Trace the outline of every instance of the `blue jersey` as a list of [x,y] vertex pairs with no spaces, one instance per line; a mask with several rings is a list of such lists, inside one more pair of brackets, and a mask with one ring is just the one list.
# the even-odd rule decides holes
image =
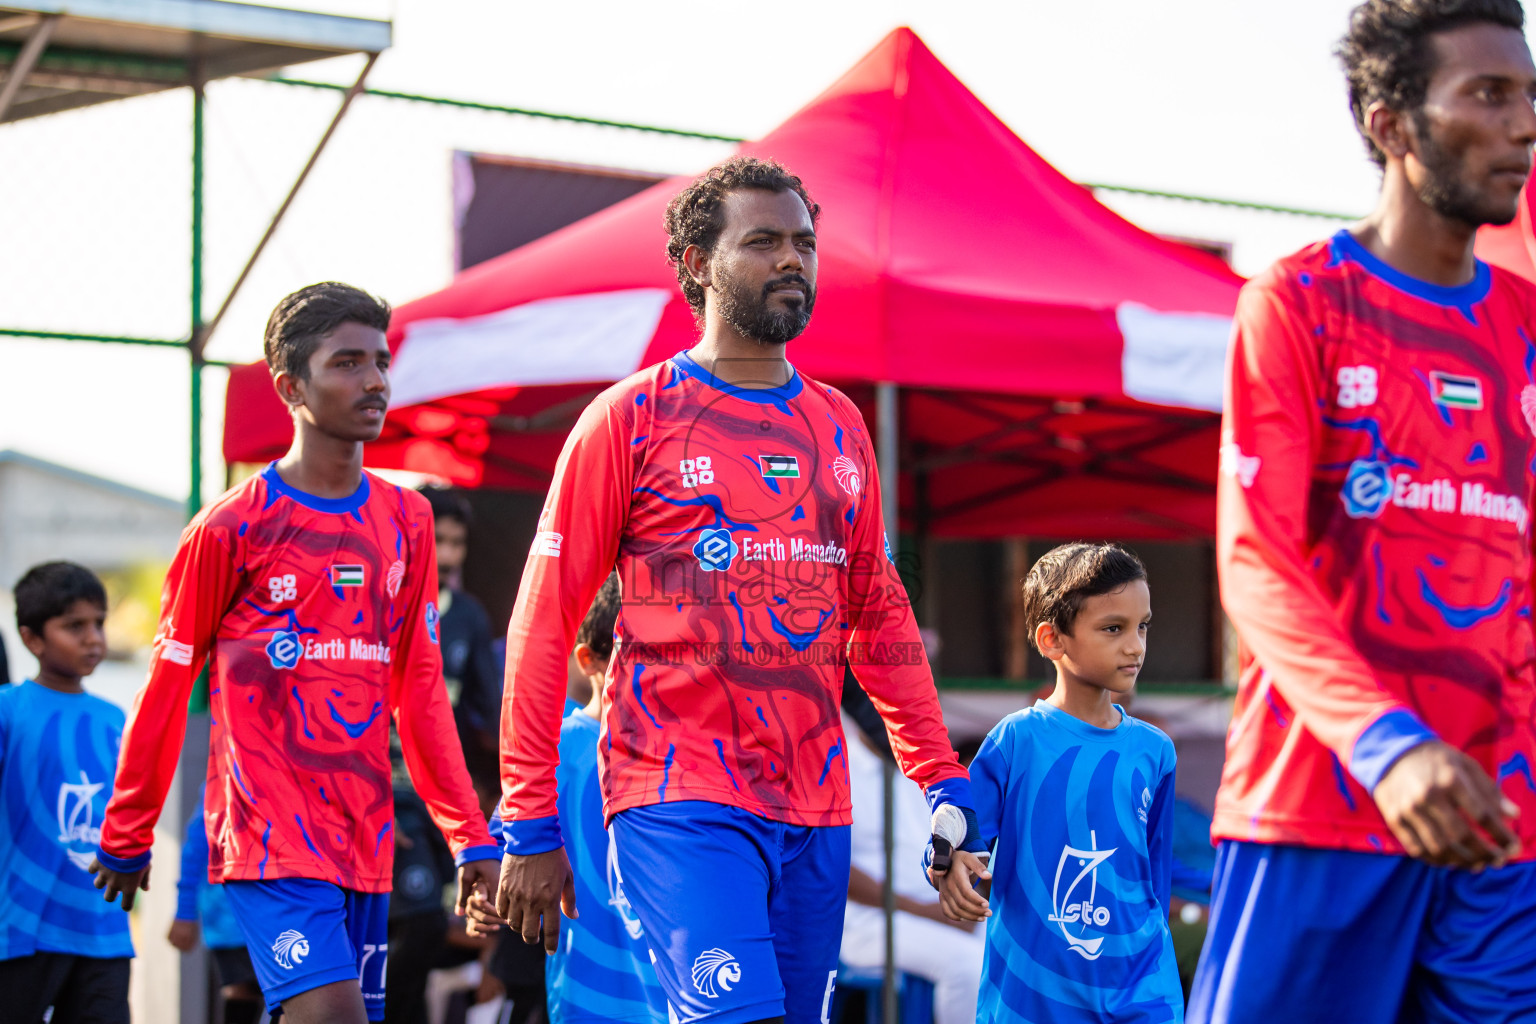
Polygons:
[[112,958],[133,956],[127,913],[103,900],[88,867],[95,855],[105,808],[111,793],[125,718],[124,711],[94,695],[62,693],[30,681],[0,688],[0,961],[45,952]]
[[573,869],[579,918],[562,918],[559,951],[545,962],[550,1024],[601,1021],[665,1024],[667,1018],[666,1003],[649,956],[641,925],[620,887],[609,833],[605,828],[597,764],[600,723],[580,708],[567,715],[561,728],[557,774],[558,812],[563,843]]
[[992,849],[992,883],[978,1022],[1078,1023],[1086,1020],[1146,1024],[1183,1020],[1183,996],[1168,924],[1172,855],[1175,753],[1171,741],[1158,729],[1124,714],[1115,729],[1099,729],[1043,701],[1003,719],[990,733],[970,768],[981,833]]
[[177,884],[177,920],[200,922],[203,942],[207,948],[215,950],[245,947],[245,939],[233,917],[223,885],[209,881],[209,842],[206,829],[205,806],[206,782],[200,791],[198,804],[188,821],[182,849],[181,872]]

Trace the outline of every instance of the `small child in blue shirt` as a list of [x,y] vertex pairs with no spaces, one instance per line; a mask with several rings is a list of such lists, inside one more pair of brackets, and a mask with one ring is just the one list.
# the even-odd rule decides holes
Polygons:
[[1023,585],[1024,618],[1031,642],[1054,664],[1058,682],[1050,696],[998,723],[969,767],[980,830],[991,851],[990,863],[958,849],[948,872],[933,874],[946,913],[959,920],[986,920],[986,943],[977,1022],[1158,1024],[1183,1021],[1183,996],[1167,917],[1171,890],[1175,755],[1171,740],[1157,728],[1129,716],[1113,699],[1132,690],[1145,656],[1151,599],[1144,568],[1135,556],[1116,545],[1077,543],[1057,547],[1039,559]]
[[106,804],[111,796],[125,716],[121,709],[84,691],[80,680],[95,670],[105,654],[106,591],[91,571],[69,562],[49,562],[30,569],[14,587],[16,615],[22,641],[40,664],[35,679],[0,687],[0,981],[1,1019],[40,1022],[50,1006],[52,1023],[128,1024],[129,960],[133,955],[128,916],[104,901],[94,885],[93,863]]
[[183,952],[190,952],[200,939],[214,957],[223,999],[225,1024],[253,1024],[261,1014],[261,995],[243,934],[235,920],[222,885],[209,880],[209,841],[206,829],[206,782],[200,790],[198,802],[186,825],[177,889],[177,902],[175,916],[167,938],[174,947]]
[[[562,917],[558,951],[546,957],[546,991],[549,1024],[596,1024],[601,1021],[628,1024],[668,1024],[668,1008],[654,968],[644,932],[621,887],[612,848],[612,837],[605,826],[597,759],[602,695],[620,604],[618,575],[609,575],[578,630],[573,662],[592,687],[587,705],[569,711],[561,727],[557,773],[557,809],[564,848],[571,861],[578,918]],[[479,933],[496,926],[487,903],[478,897],[469,905],[473,932]],[[500,821],[492,817],[492,836],[500,836]]]

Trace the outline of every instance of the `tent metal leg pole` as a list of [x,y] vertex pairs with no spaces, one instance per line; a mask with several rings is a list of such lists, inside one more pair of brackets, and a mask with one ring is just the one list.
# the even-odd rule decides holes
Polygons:
[[[190,458],[188,518],[195,516],[202,507],[203,341],[202,331],[205,139],[204,122],[206,96],[200,63],[195,69],[192,87],[193,110],[192,133],[189,308],[190,420]],[[195,807],[199,782],[205,775],[208,755],[207,737],[208,677],[206,666],[198,677],[189,700],[188,726],[181,755],[174,819],[178,826],[178,840]],[[207,951],[200,947],[179,958],[179,1024],[204,1024],[208,1021],[209,963]]]
[[273,236],[286,213],[356,97],[363,92],[366,78],[379,57],[379,53],[370,53],[364,66],[357,79],[344,95],[339,108],[282,202],[222,303],[202,333],[204,342],[215,332],[247,278]]
[[16,99],[25,80],[46,48],[59,20],[59,15],[48,15],[38,21],[0,89],[0,122],[4,121],[7,114]]
[[[894,821],[895,765],[888,759],[882,759],[884,872],[882,899],[884,915],[884,968],[882,988],[882,1018],[886,1024],[898,1024],[897,971],[895,961],[895,912],[894,871],[895,825]],[[877,412],[877,457],[883,504],[883,516],[887,540],[899,536],[898,444],[899,432],[896,384],[881,381],[876,386]]]

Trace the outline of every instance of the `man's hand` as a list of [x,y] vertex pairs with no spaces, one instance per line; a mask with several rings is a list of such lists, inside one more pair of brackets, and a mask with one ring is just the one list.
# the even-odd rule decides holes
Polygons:
[[559,942],[559,911],[572,918],[577,918],[573,876],[565,851],[562,847],[543,853],[525,856],[507,854],[503,860],[496,902],[496,913],[529,944],[539,944],[541,931],[546,952],[556,953]]
[[985,862],[977,855],[957,848],[952,854],[951,868],[939,874],[929,869],[930,881],[939,892],[941,909],[945,916],[954,922],[975,922],[985,920],[991,913],[986,897],[972,885],[979,879],[987,890],[992,876]]
[[104,898],[106,902],[114,902],[120,893],[122,897],[121,905],[124,911],[130,911],[134,904],[136,893],[140,890],[149,891],[150,864],[137,871],[122,873],[104,867],[94,858],[87,869],[95,875],[94,887],[104,890]]
[[173,921],[167,936],[168,942],[183,953],[190,952],[197,945],[200,929],[198,921],[178,920]]
[[1520,852],[1520,842],[1505,819],[1519,815],[1517,806],[1501,794],[1496,784],[1470,756],[1441,741],[1420,743],[1401,756],[1379,781],[1372,795],[1389,827],[1410,855],[1433,865],[1455,867],[1479,871],[1488,866],[1501,867]]
[[454,913],[462,917],[468,917],[470,904],[473,897],[477,895],[487,902],[497,890],[499,882],[500,865],[494,860],[478,860],[468,862],[458,869],[458,890]]

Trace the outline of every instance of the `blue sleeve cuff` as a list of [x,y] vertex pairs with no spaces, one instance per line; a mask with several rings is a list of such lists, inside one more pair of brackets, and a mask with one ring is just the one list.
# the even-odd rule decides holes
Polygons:
[[500,846],[496,844],[469,846],[460,851],[455,858],[455,866],[462,867],[469,862],[489,860],[499,860],[501,856]]
[[560,848],[563,844],[558,815],[501,823],[501,837],[506,855],[527,856],[548,852]]
[[933,784],[924,791],[931,811],[936,811],[942,804],[953,804],[963,812],[967,825],[967,835],[960,848],[972,853],[980,854],[987,852],[987,844],[980,831],[968,776],[956,776]]
[[963,809],[975,808],[968,776],[961,775],[935,782],[924,791],[931,812],[936,811],[939,806],[947,803],[954,804]]
[[1369,791],[1373,791],[1387,772],[1400,757],[1411,749],[1423,743],[1438,740],[1438,736],[1412,711],[1401,709],[1388,712],[1379,717],[1360,734],[1353,749],[1349,766],[1351,774]]
[[105,867],[115,872],[126,873],[137,871],[149,864],[151,859],[151,851],[147,851],[137,856],[125,859],[113,856],[98,847],[96,854],[98,861]]
[[196,887],[178,886],[178,893],[177,906],[174,919],[180,921],[198,922],[199,918],[198,903],[198,892]]

